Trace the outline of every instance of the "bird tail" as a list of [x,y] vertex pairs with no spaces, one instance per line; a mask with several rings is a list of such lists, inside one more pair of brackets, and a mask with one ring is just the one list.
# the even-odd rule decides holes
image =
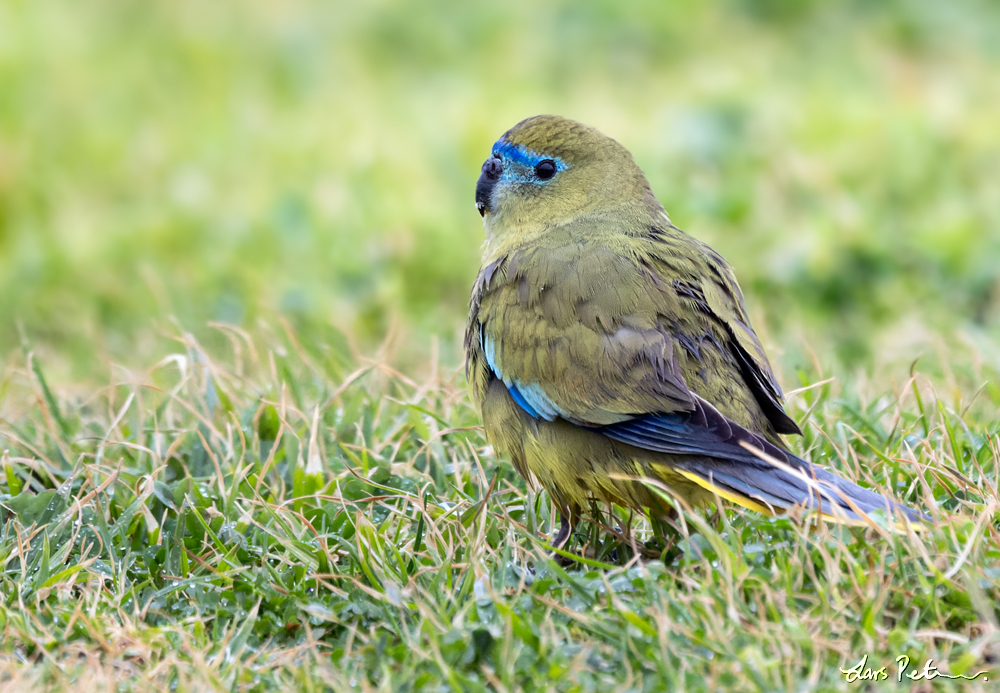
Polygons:
[[673,470],[692,482],[738,505],[766,514],[784,514],[795,507],[818,512],[821,517],[830,521],[854,526],[871,526],[869,515],[876,510],[884,511],[895,529],[903,528],[900,518],[916,523],[930,520],[928,516],[867,489],[785,451],[782,460],[745,443],[741,446],[745,455],[737,454],[728,459],[711,458],[689,459]]
[[[822,516],[836,522],[870,526],[872,522],[868,515],[877,510],[884,510],[890,519],[897,518],[918,522],[929,520],[928,516],[861,487],[795,455],[785,449],[729,420],[709,403],[698,397],[692,412],[646,415],[599,428],[602,433],[615,441],[649,451],[663,453],[668,456],[664,462],[651,462],[651,475],[665,482],[679,474],[690,482],[739,505],[768,514],[782,514],[796,507],[816,511]],[[894,519],[894,528],[902,524]]]

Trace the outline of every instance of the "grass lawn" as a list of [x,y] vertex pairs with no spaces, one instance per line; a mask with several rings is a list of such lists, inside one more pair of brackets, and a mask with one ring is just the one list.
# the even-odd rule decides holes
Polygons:
[[[478,691],[991,691],[1000,686],[1000,139],[1000,15],[990,2],[678,2],[427,4],[156,0],[135,4],[44,0],[0,3],[0,691],[119,691]],[[819,524],[731,509],[681,513],[683,532],[663,559],[652,556],[649,521],[612,508],[577,530],[573,565],[553,560],[547,545],[558,523],[547,494],[529,486],[487,446],[465,386],[460,335],[482,235],[472,201],[475,178],[492,142],[520,118],[553,111],[597,125],[632,149],[674,221],[730,258],[804,436],[789,442],[797,454],[931,515],[921,533]]]
[[345,690],[785,690],[849,688],[842,673],[868,655],[868,666],[897,674],[896,656],[910,657],[912,674],[932,658],[942,672],[981,676],[975,683],[935,678],[932,690],[988,690],[1000,676],[997,620],[1000,568],[996,370],[951,373],[950,381],[905,374],[892,392],[843,393],[828,382],[793,396],[792,411],[809,422],[799,448],[848,476],[928,511],[934,521],[921,534],[820,525],[729,509],[715,520],[684,512],[685,531],[667,561],[642,557],[650,526],[617,510],[607,532],[584,524],[575,538],[586,559],[562,568],[544,548],[556,521],[546,494],[533,492],[485,446],[459,373],[431,364],[416,381],[377,361],[352,364],[283,330],[260,342],[227,326],[228,344],[212,351],[182,334],[173,354],[145,372],[117,371],[113,382],[84,400],[57,402],[31,352],[4,373],[4,399],[31,403],[29,413],[3,425],[5,484],[0,572],[3,678],[14,689],[105,689],[124,679],[136,690]]

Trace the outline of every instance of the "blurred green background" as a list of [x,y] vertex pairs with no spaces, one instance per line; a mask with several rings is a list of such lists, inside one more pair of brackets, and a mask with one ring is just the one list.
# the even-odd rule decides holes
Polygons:
[[250,328],[284,316],[308,339],[340,343],[344,332],[368,353],[393,329],[398,361],[425,363],[435,334],[445,363],[458,364],[469,287],[477,269],[482,229],[473,205],[474,182],[493,141],[522,117],[557,112],[597,126],[631,149],[677,225],[713,245],[735,265],[756,324],[779,362],[797,364],[812,349],[848,365],[869,367],[887,352],[910,360],[941,335],[967,334],[987,345],[1000,331],[1000,15],[997,2],[693,2],[395,2],[121,0],[0,2],[0,360],[18,348],[18,322],[55,371],[72,378],[105,377],[108,362],[150,365],[177,329],[205,332],[213,320]]

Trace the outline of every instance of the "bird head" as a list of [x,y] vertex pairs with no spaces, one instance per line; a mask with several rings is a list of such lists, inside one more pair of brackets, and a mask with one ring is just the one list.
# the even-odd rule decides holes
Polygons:
[[494,145],[490,156],[483,165],[476,187],[476,206],[483,217],[488,237],[531,234],[568,223],[586,214],[606,212],[626,205],[641,206],[651,204],[662,209],[656,201],[643,174],[628,151],[616,141],[592,127],[554,115],[541,115],[524,120],[505,133]]

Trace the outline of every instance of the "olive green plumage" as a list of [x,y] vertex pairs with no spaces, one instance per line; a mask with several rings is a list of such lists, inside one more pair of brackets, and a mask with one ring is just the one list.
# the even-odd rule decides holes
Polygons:
[[[559,505],[564,520],[561,538],[593,499],[663,513],[668,510],[646,480],[657,480],[694,505],[713,501],[716,494],[752,508],[774,513],[800,503],[830,513],[838,508],[848,521],[860,517],[854,511],[888,506],[883,499],[787,453],[779,434],[800,432],[782,408],[782,393],[749,320],[733,270],[717,252],[674,227],[626,148],[593,128],[555,116],[539,116],[520,123],[501,137],[483,168],[476,194],[486,232],[482,267],[473,288],[467,335],[467,372],[490,441],[527,478],[535,477]],[[810,493],[808,482],[766,463],[745,448],[746,443],[829,485],[829,490]]]

